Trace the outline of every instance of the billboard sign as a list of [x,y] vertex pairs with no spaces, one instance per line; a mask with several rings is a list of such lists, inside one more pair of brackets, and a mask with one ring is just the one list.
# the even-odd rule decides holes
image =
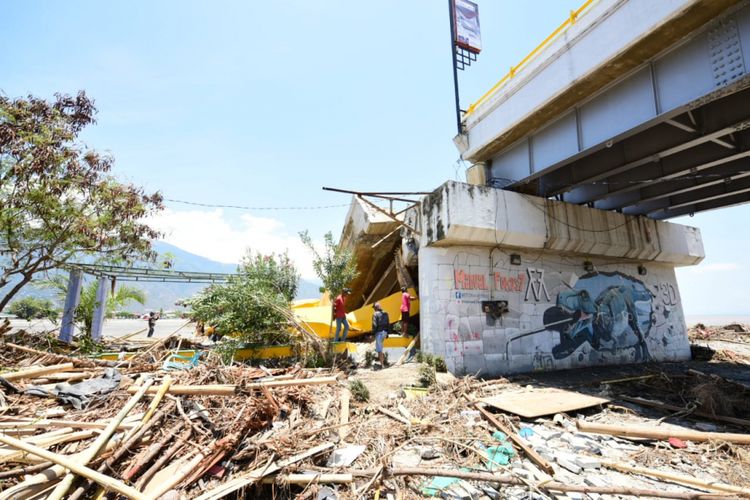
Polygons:
[[455,29],[455,44],[460,47],[478,55],[481,50],[481,39],[479,17],[477,4],[468,0],[453,0]]

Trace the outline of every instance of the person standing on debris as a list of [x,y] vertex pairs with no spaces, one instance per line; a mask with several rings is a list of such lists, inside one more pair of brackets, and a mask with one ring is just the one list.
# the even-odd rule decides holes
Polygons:
[[346,311],[345,306],[346,298],[352,291],[348,288],[344,288],[342,292],[335,298],[333,305],[333,313],[336,323],[336,328],[334,338],[334,342],[339,342],[339,334],[343,326],[343,335],[341,340],[342,342],[346,341],[349,329],[349,324],[346,317]]
[[151,311],[149,314],[148,321],[148,332],[147,337],[152,337],[154,333],[155,324],[159,317],[155,312]]
[[416,300],[416,297],[412,296],[407,290],[407,287],[401,287],[402,299],[400,311],[401,311],[401,335],[403,336],[408,334],[409,319],[410,311],[410,305],[412,300]]
[[390,322],[388,313],[383,311],[379,302],[376,302],[373,306],[375,310],[372,321],[372,330],[376,337],[376,350],[382,368],[385,367],[384,352],[383,354],[384,341],[387,337],[390,326]]

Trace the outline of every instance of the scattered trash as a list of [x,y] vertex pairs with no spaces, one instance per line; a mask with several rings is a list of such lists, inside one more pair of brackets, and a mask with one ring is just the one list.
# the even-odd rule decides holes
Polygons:
[[362,445],[354,445],[334,450],[327,462],[327,467],[347,467],[353,463],[362,453],[366,447]]

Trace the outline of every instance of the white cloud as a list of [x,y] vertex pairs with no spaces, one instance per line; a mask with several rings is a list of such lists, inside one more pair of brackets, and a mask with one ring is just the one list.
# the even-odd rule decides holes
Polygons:
[[688,273],[692,273],[699,274],[735,271],[742,268],[739,264],[732,262],[716,262],[714,263],[703,263],[696,266],[690,266],[679,269],[682,271]]
[[227,220],[222,209],[177,211],[170,209],[166,209],[148,221],[153,227],[163,233],[163,240],[192,253],[224,263],[237,263],[248,248],[263,253],[280,253],[288,250],[290,258],[294,261],[303,278],[308,279],[316,279],[312,266],[312,254],[302,243],[297,233],[289,234],[284,228],[283,223],[275,219],[255,216],[245,214],[240,217],[241,223],[235,226]]

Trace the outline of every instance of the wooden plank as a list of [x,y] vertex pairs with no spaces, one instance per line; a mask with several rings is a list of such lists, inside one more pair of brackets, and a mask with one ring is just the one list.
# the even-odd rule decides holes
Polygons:
[[377,410],[385,415],[406,425],[410,425],[411,423],[409,420],[393,412],[382,407],[377,407]]
[[535,418],[541,416],[572,411],[608,403],[608,399],[555,388],[541,388],[528,391],[501,394],[480,399],[484,403],[495,408],[527,418]]
[[404,352],[397,362],[396,365],[402,365],[407,358],[409,354],[419,340],[421,334],[417,334],[409,344],[406,348]]
[[327,442],[284,460],[262,466],[247,473],[241,476],[228,481],[200,495],[196,500],[214,500],[222,498],[244,487],[251,485],[269,475],[277,472],[283,468],[310,457],[318,454],[333,447],[333,443]]
[[342,441],[345,439],[349,432],[348,426],[350,415],[350,411],[349,407],[351,394],[349,389],[344,388],[341,394],[340,419],[340,426],[338,432],[339,436]]
[[528,457],[547,474],[554,475],[554,470],[550,463],[542,457],[512,430],[499,421],[496,417],[478,404],[475,403],[475,406],[485,418],[501,431],[506,434],[511,441],[523,450]]

